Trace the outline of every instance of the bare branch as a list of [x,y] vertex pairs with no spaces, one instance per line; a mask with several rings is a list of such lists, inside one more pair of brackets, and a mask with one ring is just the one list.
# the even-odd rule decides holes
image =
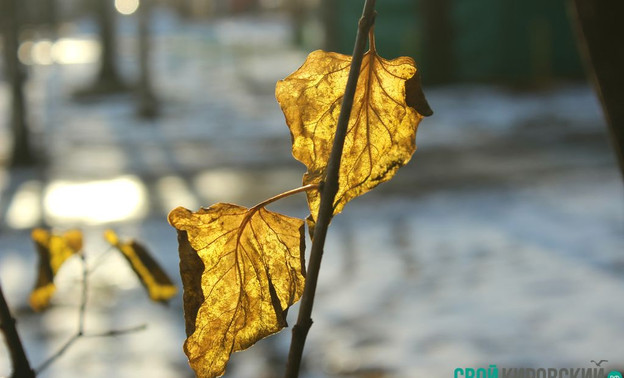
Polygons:
[[147,328],[147,324],[142,324],[137,326],[125,329],[111,330],[99,333],[85,333],[85,322],[88,298],[88,274],[93,271],[93,269],[89,270],[84,253],[80,253],[81,263],[82,267],[81,298],[78,317],[78,329],[56,352],[45,360],[36,370],[36,374],[39,374],[50,366],[54,362],[62,356],[76,341],[83,337],[111,337],[133,333],[141,331]]
[[292,331],[292,338],[285,375],[286,378],[298,378],[301,361],[307,335],[312,323],[311,315],[326,235],[330,221],[333,215],[333,207],[335,196],[338,190],[339,169],[349,120],[367,39],[369,31],[374,24],[375,16],[375,0],[365,0],[363,13],[358,25],[358,31],[355,43],[352,60],[332,148],[327,168],[327,172],[321,194],[321,201],[314,233],[304,291],[301,301],[297,322]]
[[35,374],[30,365],[18,333],[15,327],[15,320],[11,314],[2,289],[0,284],[0,328],[5,337],[10,354],[13,367],[13,372],[12,377],[29,378],[34,378]]

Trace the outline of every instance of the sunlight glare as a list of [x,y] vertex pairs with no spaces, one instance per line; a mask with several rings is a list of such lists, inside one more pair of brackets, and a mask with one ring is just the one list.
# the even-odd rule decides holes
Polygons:
[[225,198],[229,198],[233,200],[240,198],[244,195],[245,189],[250,183],[246,181],[245,177],[238,172],[230,170],[214,170],[201,173],[194,178],[194,187],[201,199],[209,203],[216,202],[220,199]]
[[134,13],[138,9],[139,5],[139,0],[115,0],[115,7],[118,12],[123,15],[130,15]]
[[36,42],[33,46],[31,50],[31,57],[33,64],[44,65],[51,65],[53,62],[52,53],[52,49],[53,43],[49,40],[43,40]]
[[96,40],[92,39],[64,38],[60,38],[52,47],[52,57],[58,64],[82,64],[95,62],[99,59],[100,53],[100,45]]
[[185,180],[178,176],[167,176],[158,180],[156,186],[160,199],[163,208],[167,210],[171,210],[179,206],[185,207],[189,209],[198,209],[200,205],[198,200]]
[[131,176],[124,176],[109,180],[83,182],[57,181],[49,185],[44,194],[44,200],[45,216],[56,222],[82,222],[88,224],[97,224],[141,218],[147,214],[148,208],[147,190],[138,178]]
[[38,181],[27,181],[20,185],[16,191],[10,204],[7,211],[6,222],[9,227],[17,229],[22,229],[31,228],[37,225],[41,218],[41,204],[40,200],[41,192],[41,183]]
[[26,41],[22,43],[21,43],[18,49],[18,58],[22,64],[28,65],[32,65],[33,64],[32,57],[32,52],[34,44],[34,42],[30,41]]

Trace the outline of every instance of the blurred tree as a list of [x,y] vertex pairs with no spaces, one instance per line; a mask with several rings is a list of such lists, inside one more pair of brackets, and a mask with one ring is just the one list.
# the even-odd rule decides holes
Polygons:
[[76,93],[77,97],[113,93],[124,91],[128,89],[121,77],[116,63],[117,57],[116,27],[113,0],[93,0],[93,10],[95,14],[96,21],[99,27],[99,36],[101,48],[100,67],[94,83],[88,87],[80,90]]
[[187,18],[191,18],[193,15],[191,0],[179,0],[174,2],[176,10],[181,17]]
[[321,14],[324,32],[324,49],[327,51],[339,51],[340,47],[340,40],[338,35],[337,26],[338,21],[337,16],[338,9],[337,8],[336,0],[321,0]]
[[115,89],[125,88],[118,71],[116,63],[116,50],[117,46],[116,41],[116,27],[114,9],[112,0],[96,0],[96,15],[100,29],[100,40],[102,48],[101,63],[97,80],[101,84],[108,88]]
[[420,0],[420,11],[422,15],[423,25],[423,50],[426,51],[423,64],[427,82],[436,84],[450,82],[454,79],[453,54],[453,30],[451,13],[452,9],[451,0]]
[[157,116],[157,109],[158,103],[153,89],[150,53],[151,49],[150,24],[152,0],[142,0],[138,10],[139,55],[140,73],[139,81],[137,90],[138,94],[138,115],[144,118],[153,118]]
[[622,70],[624,63],[624,50],[623,46],[624,26],[621,19],[624,9],[624,3],[620,0],[604,0],[600,1],[586,0],[573,0],[576,7],[581,45],[591,69],[591,77],[595,83],[608,121],[610,134],[622,174],[624,177],[624,109],[622,105],[624,101],[624,74]]
[[18,0],[1,0],[1,8],[0,17],[3,27],[4,41],[5,69],[11,92],[11,106],[10,125],[13,136],[13,148],[10,162],[11,166],[30,166],[34,164],[35,160],[30,143],[30,136],[26,118],[26,104],[23,89],[23,85],[26,77],[26,73],[24,67],[18,59],[19,39],[19,30],[21,17],[20,6],[22,2]]
[[57,9],[58,7],[57,0],[36,1],[30,0],[20,1],[22,8],[22,24],[27,25],[34,25],[52,30],[56,27],[58,14]]
[[297,46],[301,46],[303,43],[303,37],[304,19],[305,11],[304,0],[292,0],[288,2],[288,9],[290,13],[291,20],[293,28],[293,43]]

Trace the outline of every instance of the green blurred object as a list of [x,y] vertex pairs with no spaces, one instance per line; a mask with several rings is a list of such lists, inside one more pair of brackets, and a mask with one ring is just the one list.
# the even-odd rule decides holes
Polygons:
[[[501,0],[385,0],[377,4],[376,37],[378,49],[383,57],[390,59],[401,55],[413,56],[421,69],[425,83],[438,83],[459,81],[482,82],[497,82],[533,85],[559,79],[577,79],[585,76],[564,1],[525,0],[521,1]],[[338,41],[339,51],[349,55],[355,34],[352,26],[360,15],[359,2],[350,0],[336,0],[335,5],[338,18],[337,35],[329,38]]]

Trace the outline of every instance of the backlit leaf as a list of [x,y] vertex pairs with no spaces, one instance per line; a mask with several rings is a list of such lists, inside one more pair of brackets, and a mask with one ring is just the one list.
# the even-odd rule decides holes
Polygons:
[[[334,214],[339,213],[348,201],[367,192],[379,184],[392,178],[398,169],[409,161],[416,148],[415,137],[418,125],[423,117],[432,114],[422,92],[418,72],[413,59],[405,56],[389,61],[376,54],[373,40],[371,40],[371,49],[364,55],[345,142],[340,169],[339,187],[334,204]],[[304,184],[319,183],[324,180],[351,63],[351,56],[317,50],[311,53],[302,67],[286,78],[278,82],[276,88],[276,97],[283,111],[292,136],[292,149],[294,157],[306,165],[308,170],[303,179]],[[308,201],[312,217],[316,218],[320,203],[320,191],[308,191]]]
[[61,234],[54,234],[47,230],[38,228],[32,231],[31,237],[35,244],[39,256],[38,271],[38,277],[34,288],[29,298],[29,305],[36,311],[41,311],[45,309],[49,306],[50,300],[56,289],[55,285],[53,281],[58,271],[63,263],[74,254],[78,254],[82,249],[82,233],[78,230],[71,230]]
[[181,274],[184,288],[184,307],[187,338],[183,347],[191,365],[199,377],[215,377],[223,374],[230,354],[248,347],[263,338],[279,331],[286,326],[285,311],[301,297],[304,285],[304,224],[303,220],[271,212],[263,208],[245,208],[237,205],[220,203],[194,213],[181,207],[169,213],[169,223],[178,230]]
[[133,240],[122,242],[113,230],[106,230],[104,234],[106,240],[113,246],[119,250],[129,263],[141,282],[148,292],[150,299],[160,302],[165,302],[175,295],[178,290],[171,280],[157,262],[150,254],[145,247]]

